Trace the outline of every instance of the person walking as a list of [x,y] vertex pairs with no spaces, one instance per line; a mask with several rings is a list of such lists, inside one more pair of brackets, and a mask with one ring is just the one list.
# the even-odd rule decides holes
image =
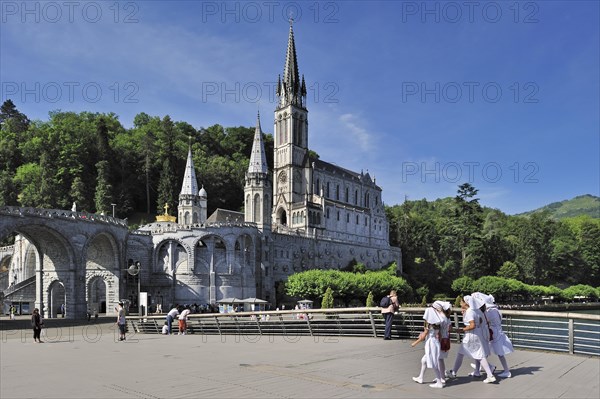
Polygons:
[[480,298],[468,295],[461,298],[461,307],[464,311],[463,318],[464,327],[457,329],[459,333],[464,333],[464,337],[455,361],[454,368],[448,371],[447,376],[451,378],[456,378],[457,372],[460,368],[465,355],[470,357],[475,360],[479,360],[487,374],[487,378],[482,382],[487,383],[491,383],[496,381],[487,359],[490,353],[487,333],[484,334],[483,328],[487,330],[487,326],[483,312],[479,309],[485,304]]
[[445,383],[439,369],[439,360],[441,348],[440,345],[440,331],[445,318],[442,308],[439,305],[439,308],[430,307],[426,308],[423,317],[424,321],[425,343],[425,353],[421,360],[421,369],[418,377],[412,377],[413,381],[422,384],[424,381],[424,374],[427,368],[432,368],[436,376],[435,383],[428,385],[433,388],[443,388]]
[[440,325],[440,330],[439,334],[440,340],[439,365],[440,374],[441,378],[440,383],[445,384],[446,383],[445,378],[445,372],[446,370],[445,361],[448,357],[450,346],[450,327],[451,329],[450,312],[452,306],[450,302],[437,300],[432,305],[442,316],[442,321]]
[[168,329],[168,335],[172,334],[172,324],[175,319],[179,314],[178,306],[177,304],[167,313],[166,318]]
[[10,310],[9,308],[10,318],[11,320],[15,320],[16,308],[14,305],[11,305]]
[[384,340],[391,340],[391,333],[393,318],[395,312],[399,307],[398,299],[397,298],[397,294],[395,290],[391,290],[389,295],[385,296],[390,299],[387,301],[389,305],[382,308],[381,312],[384,318],[385,322]]
[[[492,353],[497,355],[503,367],[503,371],[497,375],[502,378],[510,378],[511,374],[505,355],[514,352],[513,344],[503,331],[502,326],[502,316],[500,312],[493,296],[489,295],[481,294],[482,298],[484,299],[486,308],[485,315],[487,319],[489,328],[491,332],[490,343],[491,354]],[[479,375],[480,371],[480,364],[476,361],[474,365],[475,370],[474,373]],[[496,368],[490,365],[491,370]]]
[[126,340],[126,320],[124,306],[123,302],[119,302],[118,304],[117,313],[117,319],[116,324],[118,325],[119,331],[119,341],[123,341]]
[[40,337],[43,325],[44,324],[39,312],[39,308],[35,308],[32,315],[31,320],[31,326],[32,324],[34,342],[43,343],[43,342]]

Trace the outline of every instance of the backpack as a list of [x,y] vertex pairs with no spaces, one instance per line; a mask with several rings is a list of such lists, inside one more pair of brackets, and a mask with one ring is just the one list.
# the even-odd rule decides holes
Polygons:
[[388,308],[392,303],[392,301],[390,297],[388,296],[386,296],[382,298],[380,302],[380,307],[384,308]]

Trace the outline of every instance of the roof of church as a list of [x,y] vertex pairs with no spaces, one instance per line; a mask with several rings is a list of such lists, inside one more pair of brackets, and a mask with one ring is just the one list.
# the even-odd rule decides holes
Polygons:
[[181,190],[180,195],[198,195],[198,186],[194,166],[192,158],[191,145],[188,151],[188,155],[186,163],[185,172],[182,186]]
[[344,168],[337,165],[326,162],[316,158],[308,158],[311,165],[314,163],[314,167],[315,169],[324,171],[328,173],[333,174],[339,175],[344,178],[361,182],[367,184],[372,185],[380,189],[382,189],[376,185],[374,180],[371,177],[368,172],[366,174],[362,172],[358,173]]
[[224,223],[229,222],[233,222],[240,223],[244,222],[244,213],[228,210],[217,208],[210,216],[205,222],[210,223],[222,222]]

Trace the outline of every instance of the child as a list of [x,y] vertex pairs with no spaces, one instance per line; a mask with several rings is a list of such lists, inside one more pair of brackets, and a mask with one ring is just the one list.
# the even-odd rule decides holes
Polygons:
[[165,321],[163,326],[162,329],[162,335],[168,335],[169,333],[168,325],[166,321]]

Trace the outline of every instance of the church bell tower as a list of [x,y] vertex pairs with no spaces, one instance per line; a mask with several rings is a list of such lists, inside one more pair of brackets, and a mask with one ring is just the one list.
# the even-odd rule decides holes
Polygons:
[[306,88],[304,77],[300,80],[293,30],[293,21],[291,19],[283,77],[279,76],[277,90],[278,104],[275,111],[274,132],[274,155],[273,192],[273,213],[272,218],[275,225],[290,226],[290,216],[293,204],[304,202],[307,194],[307,188],[306,175],[304,170],[308,154],[308,111],[306,107]]

